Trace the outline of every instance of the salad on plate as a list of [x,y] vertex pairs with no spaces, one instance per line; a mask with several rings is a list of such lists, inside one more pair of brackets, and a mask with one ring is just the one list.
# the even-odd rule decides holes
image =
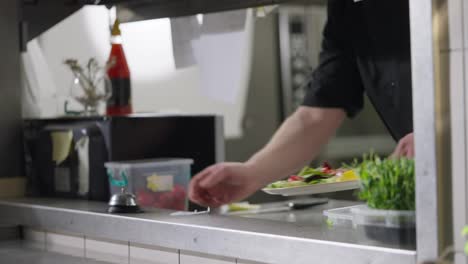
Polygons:
[[358,176],[354,172],[353,170],[347,169],[333,169],[326,161],[322,166],[317,168],[313,168],[308,166],[304,167],[297,175],[292,175],[287,179],[274,182],[268,185],[265,189],[273,189],[286,188],[297,187],[320,184],[330,183],[334,183],[350,181],[355,181],[359,180]]

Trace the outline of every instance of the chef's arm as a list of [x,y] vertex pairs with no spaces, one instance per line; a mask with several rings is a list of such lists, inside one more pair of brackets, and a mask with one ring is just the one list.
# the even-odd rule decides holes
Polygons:
[[337,129],[342,123],[346,115],[342,109],[334,108],[325,108],[301,106],[285,121],[274,135],[268,144],[247,161],[247,165],[257,172],[257,176],[264,177],[261,181],[267,183],[280,179],[295,172],[308,163],[317,156],[322,148],[330,139],[335,133]]

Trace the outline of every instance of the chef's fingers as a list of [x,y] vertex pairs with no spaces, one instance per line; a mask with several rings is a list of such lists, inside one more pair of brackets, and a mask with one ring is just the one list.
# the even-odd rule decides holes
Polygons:
[[199,203],[203,201],[202,196],[201,198],[202,192],[203,191],[198,189],[195,184],[191,183],[189,186],[188,195],[190,200],[191,200],[194,202]]
[[210,197],[206,197],[202,198],[202,199],[199,204],[203,206],[210,207],[211,207],[215,208],[220,206],[219,202],[218,202]]
[[217,199],[210,199],[212,200],[208,203],[206,204],[208,205],[205,205],[213,208],[217,208],[222,206],[223,204],[224,206],[224,203]]
[[210,175],[216,168],[215,164],[214,166],[211,166],[201,171],[201,172],[194,176],[192,180],[194,183],[198,183],[206,177]]
[[191,181],[189,185],[189,191],[188,189],[189,197],[193,202],[199,203],[206,202],[207,198],[202,196],[207,196],[207,192],[202,188],[200,188],[199,182],[206,177],[212,173],[213,167],[213,166],[207,168],[195,176],[194,177]]
[[200,184],[199,184],[202,180],[210,175],[214,169],[214,166],[212,166],[205,169],[198,174],[194,176],[189,185],[189,193],[194,191],[194,188],[199,187]]
[[390,156],[390,158],[398,158],[401,154],[400,155],[401,151],[401,146],[399,145],[397,145],[396,149],[394,151]]
[[193,202],[200,205],[204,205],[206,203],[204,199],[197,193],[195,192],[193,192],[189,194],[189,199]]
[[218,207],[222,205],[224,203],[221,203],[218,199],[207,192],[201,190],[193,193],[191,197],[192,197],[192,201],[200,205],[210,207]]
[[197,185],[194,189],[193,195],[192,195],[194,199],[196,199],[198,203],[207,206],[214,207],[218,207],[226,203],[225,194],[225,192],[221,190],[222,188],[223,187],[216,186],[216,188],[212,188],[206,189],[202,187],[198,186]]
[[405,155],[405,153],[404,153],[406,148],[405,137],[398,142],[398,143],[394,151],[390,157],[393,158],[398,158]]
[[189,194],[189,198],[194,202],[200,205],[205,206],[212,206],[215,202],[209,193],[204,190],[199,188],[195,188],[195,190],[190,192]]
[[199,182],[200,187],[207,189],[211,188],[224,181],[228,178],[230,172],[228,167],[221,165],[217,167],[216,167],[209,176],[210,177],[206,177]]
[[407,157],[410,158],[414,158],[415,154],[414,145],[414,135],[412,134],[410,134],[408,138],[407,146],[408,152],[407,150],[408,154]]
[[405,146],[404,153],[401,155],[408,158],[413,158],[414,156],[414,151],[413,146],[409,143],[408,142]]
[[198,185],[198,180],[197,178],[193,178],[189,185],[188,194],[190,199],[195,202],[199,202],[201,198],[199,196],[201,191]]
[[218,207],[225,204],[231,200],[232,194],[228,194],[229,192],[228,190],[224,190],[225,186],[219,186],[228,180],[232,173],[232,168],[224,164],[218,164],[202,172],[193,179],[189,188],[189,195],[190,199],[199,204],[206,206],[214,207]]
[[415,155],[414,146],[409,146],[408,149],[408,153],[407,157],[410,158],[414,158]]
[[396,152],[397,157],[402,157],[402,156],[410,158],[413,158],[414,156],[414,137],[413,133],[409,133],[411,134],[408,134],[399,141],[397,148],[395,152]]

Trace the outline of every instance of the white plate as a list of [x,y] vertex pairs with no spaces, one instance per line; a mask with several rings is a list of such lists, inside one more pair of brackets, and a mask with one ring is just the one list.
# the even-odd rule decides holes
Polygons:
[[334,192],[347,190],[358,189],[360,188],[360,183],[359,179],[354,181],[349,181],[330,183],[314,184],[310,185],[293,187],[281,188],[267,188],[261,189],[266,193],[274,195],[291,196],[305,195]]

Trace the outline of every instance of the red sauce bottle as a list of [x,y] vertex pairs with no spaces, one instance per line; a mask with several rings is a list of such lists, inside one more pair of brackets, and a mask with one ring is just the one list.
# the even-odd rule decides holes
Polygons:
[[121,32],[119,26],[119,22],[117,19],[113,26],[111,34],[111,42],[112,46],[109,61],[112,63],[107,72],[112,84],[112,96],[107,102],[107,115],[126,115],[132,113],[130,71],[126,59],[122,44]]

